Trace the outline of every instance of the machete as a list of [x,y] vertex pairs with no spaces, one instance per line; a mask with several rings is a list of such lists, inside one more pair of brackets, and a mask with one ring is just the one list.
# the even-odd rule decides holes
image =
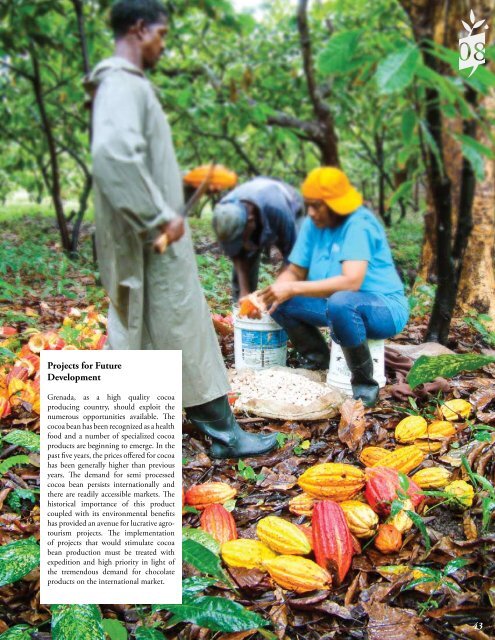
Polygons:
[[[213,172],[215,164],[213,161],[209,168],[209,170],[205,178],[188,201],[179,211],[181,217],[186,218],[196,205],[200,199],[208,189]],[[155,252],[162,254],[166,251],[169,243],[168,237],[166,233],[161,233],[156,239],[153,244]]]

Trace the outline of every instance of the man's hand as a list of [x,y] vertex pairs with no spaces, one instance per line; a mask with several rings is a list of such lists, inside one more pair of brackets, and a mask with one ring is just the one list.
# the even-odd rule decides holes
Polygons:
[[167,234],[169,245],[177,241],[184,235],[185,231],[185,226],[183,217],[178,216],[166,224],[162,228],[162,232]]
[[185,234],[185,227],[183,217],[177,217],[166,224],[160,227],[160,235],[155,240],[153,244],[154,250],[159,253],[164,253],[167,247],[171,244],[177,241]]
[[258,295],[261,300],[268,308],[269,313],[273,313],[279,305],[293,297],[295,295],[294,290],[294,281],[278,281],[259,292]]

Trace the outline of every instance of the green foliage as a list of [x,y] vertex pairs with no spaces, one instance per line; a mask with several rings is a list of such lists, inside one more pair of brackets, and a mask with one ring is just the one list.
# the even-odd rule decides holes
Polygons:
[[261,481],[265,478],[264,474],[257,474],[254,469],[250,466],[245,464],[242,460],[239,459],[237,467],[237,475],[248,482],[256,483]]
[[431,590],[431,594],[427,600],[419,605],[420,614],[423,615],[429,610],[438,607],[438,602],[433,598],[433,594],[446,587],[451,591],[457,593],[461,593],[461,588],[449,577],[469,563],[468,559],[460,557],[453,560],[447,563],[442,570],[439,570],[423,566],[412,567],[412,569],[419,571],[424,575],[420,577],[412,580],[401,588],[402,591],[410,590],[422,585],[428,586]]
[[184,621],[191,622],[214,631],[232,632],[248,630],[268,626],[270,623],[257,614],[246,609],[236,602],[223,598],[205,596],[197,598],[181,605],[168,605],[167,609],[174,614],[168,624],[174,624]]
[[52,605],[51,609],[52,615],[51,629],[53,640],[73,640],[76,638],[79,640],[105,640],[105,633],[102,624],[102,617],[100,609],[97,605],[85,604],[87,605]]
[[438,377],[451,378],[463,371],[473,371],[495,361],[494,357],[477,354],[447,354],[449,355],[429,356],[420,356],[415,362],[408,374],[406,379],[412,389],[423,383],[432,381]]
[[329,41],[327,46],[320,55],[318,65],[321,73],[330,75],[337,74],[344,74],[355,69],[360,66],[361,61],[354,58],[354,55],[363,32],[362,30],[351,30],[335,34]]
[[376,79],[378,86],[380,92],[386,94],[406,89],[412,82],[416,68],[420,59],[419,51],[415,45],[409,44],[396,52],[392,53],[379,63],[376,73]]
[[0,478],[4,474],[11,468],[17,466],[30,464],[29,456],[24,455],[18,455],[16,456],[12,456],[0,462]]
[[[183,604],[179,605],[165,604],[157,604],[152,607],[153,613],[163,610],[172,612],[173,616],[166,625],[171,626],[181,622],[190,622],[214,631],[234,632],[262,628],[270,624],[257,614],[248,610],[241,605],[226,598],[203,596],[196,595],[206,588],[212,585],[219,579],[223,582],[232,586],[230,580],[221,567],[218,555],[205,546],[189,538],[184,538],[183,543],[183,561],[192,565],[202,573],[206,573],[213,577],[194,576],[183,581],[183,591],[182,596]],[[151,635],[142,635],[143,638],[155,638]],[[183,529],[184,534],[192,532],[188,529]]]
[[39,566],[40,558],[40,547],[34,538],[15,541],[6,545],[0,546],[0,587],[9,584],[21,579],[31,571]]
[[0,635],[0,640],[32,640],[32,634],[35,630],[34,628],[24,624],[20,624],[12,627]]
[[141,626],[136,628],[135,632],[135,636],[136,640],[165,640],[165,637],[163,633],[157,629],[149,627],[145,627]]
[[207,547],[194,540],[185,538],[182,545],[183,562],[190,564],[196,568],[200,572],[216,578],[226,584],[231,585],[231,581],[223,569],[220,562],[220,558]]
[[[207,549],[212,553],[218,556],[220,549],[220,545],[210,534],[206,532],[201,529],[189,527],[183,527],[182,532],[183,537],[189,540],[192,540],[203,546]],[[203,571],[207,573],[206,569]]]
[[14,512],[20,513],[23,507],[23,502],[31,506],[35,503],[36,499],[34,492],[28,489],[17,488],[10,493],[7,498],[7,503]]
[[128,640],[128,633],[126,628],[124,624],[119,620],[115,619],[105,618],[102,622],[102,626],[105,633],[108,636],[109,640]]
[[478,314],[474,309],[470,315],[464,318],[463,319],[464,324],[476,330],[487,344],[491,347],[495,347],[495,332],[489,328],[493,325],[493,320],[488,314]]
[[16,429],[11,431],[5,436],[3,436],[4,443],[5,442],[21,447],[33,452],[40,452],[40,436],[37,434],[30,431]]

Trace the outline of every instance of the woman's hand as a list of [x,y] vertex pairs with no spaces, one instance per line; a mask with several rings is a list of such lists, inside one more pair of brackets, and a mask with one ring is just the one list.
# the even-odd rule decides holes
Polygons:
[[273,313],[280,304],[294,297],[294,281],[276,281],[276,282],[258,293],[258,296],[267,307],[270,314]]

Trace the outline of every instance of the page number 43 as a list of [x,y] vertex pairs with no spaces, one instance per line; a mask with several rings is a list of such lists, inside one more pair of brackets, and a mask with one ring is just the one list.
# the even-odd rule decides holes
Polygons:
[[475,628],[479,630],[482,630],[483,626],[483,623],[481,622],[476,622],[474,625]]

